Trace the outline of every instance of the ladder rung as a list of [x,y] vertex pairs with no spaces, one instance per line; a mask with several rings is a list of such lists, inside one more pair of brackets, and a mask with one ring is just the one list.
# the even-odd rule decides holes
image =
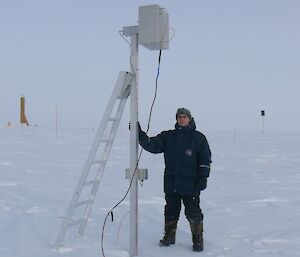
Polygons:
[[102,165],[106,162],[102,160],[96,160],[91,163],[93,164],[102,164]]
[[99,141],[103,143],[112,142],[112,139],[108,138],[110,139],[102,139]]
[[85,183],[84,182],[84,186],[86,186],[91,185],[95,183],[95,180],[90,180],[92,181],[89,181]]
[[88,204],[93,202],[93,200],[83,200],[85,201],[78,202],[76,205],[76,207]]
[[116,121],[120,119],[116,117],[115,117],[111,117],[107,120],[112,121]]
[[79,219],[74,221],[73,219],[68,225],[68,227],[76,226],[76,225],[80,224],[83,220],[83,218]]

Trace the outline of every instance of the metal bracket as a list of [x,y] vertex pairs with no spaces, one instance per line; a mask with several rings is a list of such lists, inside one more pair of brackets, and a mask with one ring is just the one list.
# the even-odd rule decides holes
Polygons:
[[129,26],[123,27],[123,31],[122,31],[124,36],[129,37],[127,36],[131,36],[135,34],[138,34],[139,30],[139,26],[135,25],[137,26]]

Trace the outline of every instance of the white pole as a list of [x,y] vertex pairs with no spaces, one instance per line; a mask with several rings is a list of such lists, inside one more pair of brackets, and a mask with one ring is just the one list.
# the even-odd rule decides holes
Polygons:
[[236,142],[236,129],[234,129],[234,145]]
[[[137,124],[138,120],[138,34],[136,33],[131,35],[130,50],[130,63],[131,71],[135,76],[131,86],[130,96],[131,100],[130,105],[130,122],[131,126],[130,133],[130,165],[131,175],[137,169],[138,151],[138,128]],[[130,191],[130,257],[137,256],[138,252],[138,171],[136,171],[133,179],[132,184]]]
[[58,109],[56,104],[55,115],[55,123],[56,137],[56,141],[58,138]]

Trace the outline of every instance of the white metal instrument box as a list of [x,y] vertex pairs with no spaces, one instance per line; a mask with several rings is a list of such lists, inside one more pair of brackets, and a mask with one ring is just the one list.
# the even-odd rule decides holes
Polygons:
[[169,49],[169,17],[167,12],[165,8],[162,8],[158,5],[149,5],[147,6],[140,6],[139,9],[139,43],[148,49],[152,50]]

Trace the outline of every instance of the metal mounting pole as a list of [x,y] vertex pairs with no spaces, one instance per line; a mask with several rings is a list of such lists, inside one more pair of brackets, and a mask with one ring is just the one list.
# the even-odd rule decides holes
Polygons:
[[[138,153],[138,96],[138,34],[137,32],[131,35],[130,48],[130,59],[131,73],[135,75],[131,85],[130,104],[130,122],[131,126],[130,133],[130,165],[131,175],[137,169]],[[130,257],[137,256],[138,254],[138,169],[134,175],[130,192]]]

